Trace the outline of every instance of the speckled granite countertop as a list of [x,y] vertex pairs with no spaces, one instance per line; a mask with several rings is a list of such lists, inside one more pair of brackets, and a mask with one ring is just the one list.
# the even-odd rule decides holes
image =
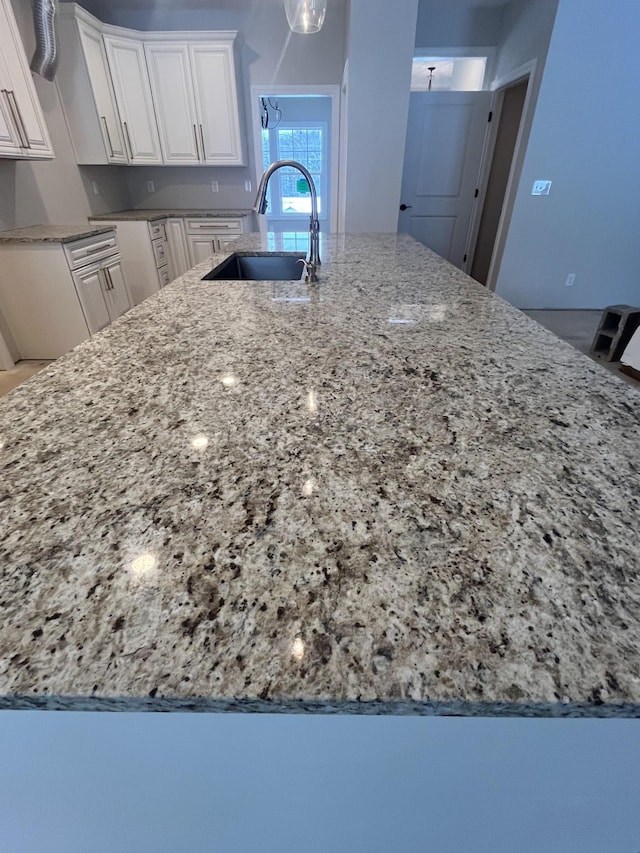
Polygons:
[[[640,563],[638,535],[640,395],[407,236],[332,237],[325,241],[321,284],[200,282],[206,262],[131,311],[109,328],[0,401],[0,613],[0,707],[15,708],[302,711],[380,713],[640,716]],[[233,246],[257,249],[262,238],[253,234]]]
[[152,221],[172,217],[186,217],[241,218],[253,215],[253,210],[184,210],[178,209],[138,210],[133,209],[98,215],[90,217],[90,221]]
[[108,226],[92,226],[88,224],[80,225],[40,225],[4,231],[0,231],[0,242],[9,243],[30,243],[47,242],[66,243],[114,230]]

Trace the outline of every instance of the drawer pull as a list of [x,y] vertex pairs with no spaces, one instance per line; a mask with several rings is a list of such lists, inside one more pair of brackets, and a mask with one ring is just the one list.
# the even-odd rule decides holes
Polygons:
[[102,243],[93,247],[87,247],[84,251],[85,255],[93,254],[104,250],[108,248],[113,244],[110,243]]
[[110,156],[112,159],[114,156],[114,151],[110,136],[109,130],[106,118],[105,116],[101,116],[102,122],[104,123],[104,127],[107,141],[109,146]]

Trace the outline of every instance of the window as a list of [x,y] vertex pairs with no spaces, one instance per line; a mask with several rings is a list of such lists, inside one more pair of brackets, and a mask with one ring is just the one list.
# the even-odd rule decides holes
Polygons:
[[[299,123],[281,124],[276,129],[262,130],[262,144],[263,164],[265,169],[273,160],[295,160],[307,168],[313,178],[317,191],[319,216],[323,219],[323,200],[326,192],[327,170],[326,157],[327,127],[322,123],[307,124]],[[292,167],[282,167],[270,181],[268,192],[268,215],[272,218],[298,218],[311,213],[311,197],[307,182],[298,170]]]
[[487,57],[447,57],[443,56],[435,57],[422,57],[413,58],[411,85],[411,91],[479,91],[483,88]]

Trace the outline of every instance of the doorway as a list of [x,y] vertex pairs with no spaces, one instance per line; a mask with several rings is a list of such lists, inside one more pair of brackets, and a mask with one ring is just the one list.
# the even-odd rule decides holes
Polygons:
[[484,200],[470,275],[483,285],[487,284],[499,226],[503,211],[505,198],[523,113],[529,82],[528,77],[506,87],[503,91],[503,100]]
[[465,269],[468,238],[485,141],[492,94],[488,91],[412,91],[410,97],[398,230],[409,234],[460,268]]
[[[268,90],[264,87],[251,86],[251,98],[255,145],[256,185],[265,169],[272,162],[285,159],[294,160],[306,167],[313,177],[318,197],[320,228],[325,233],[337,230],[337,210],[340,88],[336,86],[278,86]],[[274,174],[269,184],[267,195],[268,202],[267,215],[258,217],[260,230],[294,234],[308,232],[311,209],[311,198],[307,182],[296,169],[284,167]]]

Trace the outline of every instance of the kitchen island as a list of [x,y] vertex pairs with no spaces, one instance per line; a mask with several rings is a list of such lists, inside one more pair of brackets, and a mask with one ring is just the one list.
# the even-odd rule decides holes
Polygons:
[[[640,395],[409,237],[396,235],[338,236],[323,239],[320,282],[201,282],[201,276],[229,253],[201,264],[0,401],[0,708],[37,708],[557,716],[640,716],[640,563],[638,531]],[[278,237],[246,235],[233,248],[279,249]]]

